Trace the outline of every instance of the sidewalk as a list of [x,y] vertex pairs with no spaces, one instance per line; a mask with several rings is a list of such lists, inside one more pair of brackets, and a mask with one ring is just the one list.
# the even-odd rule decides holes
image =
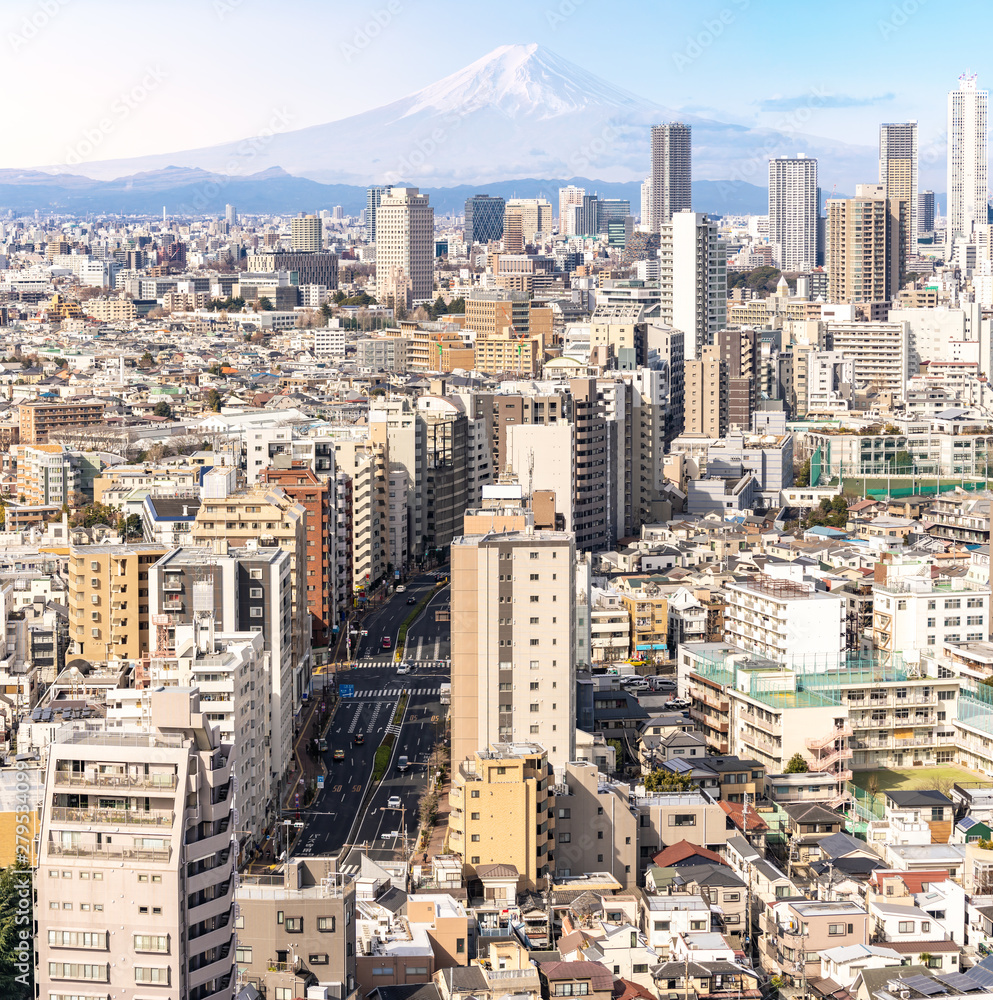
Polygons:
[[437,818],[433,827],[426,851],[422,851],[413,859],[415,863],[424,863],[424,855],[427,854],[427,864],[436,856],[444,854],[445,842],[447,837],[448,823],[450,813],[449,794],[451,786],[447,779],[439,794]]
[[[320,706],[324,698],[323,686],[315,686],[315,695],[302,716],[299,734],[294,741],[293,762],[287,772],[287,792],[283,803],[286,810],[304,808],[304,791],[311,781],[321,776],[326,776],[326,768],[321,760],[313,758],[306,750],[309,740],[320,738],[317,723]],[[334,707],[334,696],[329,686],[327,695],[331,703],[329,707]],[[300,803],[297,807],[295,795],[300,794]],[[304,784],[300,785],[301,776]]]

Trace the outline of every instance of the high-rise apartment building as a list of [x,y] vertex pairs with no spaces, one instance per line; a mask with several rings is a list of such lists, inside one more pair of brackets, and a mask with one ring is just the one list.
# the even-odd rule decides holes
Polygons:
[[237,207],[231,204],[225,204],[225,221],[230,225],[235,225],[238,221]]
[[318,215],[305,215],[301,214],[291,219],[291,247],[293,252],[316,252],[321,250],[322,240],[322,221]]
[[601,230],[600,208],[602,204],[596,195],[584,195],[581,202],[573,207],[573,233],[578,236],[597,236]]
[[220,742],[217,729],[207,721],[196,689],[168,689],[151,695],[151,725],[144,730],[104,731],[62,727],[49,745],[37,875],[35,879],[36,905],[37,990],[42,997],[112,996],[131,999],[158,995],[205,1000],[230,1000],[235,991],[235,884],[233,747]]
[[64,402],[33,401],[18,404],[19,438],[21,444],[32,444],[47,443],[50,434],[64,429],[98,425],[104,420],[105,400],[89,399]]
[[296,271],[299,285],[319,285],[332,290],[338,288],[339,263],[337,254],[331,251],[321,251],[318,247],[318,251],[298,252],[271,252],[249,253],[246,258],[246,266],[250,272]]
[[431,298],[433,287],[434,235],[434,212],[430,205],[428,196],[411,187],[403,188],[395,187],[382,195],[376,214],[376,271],[379,302],[387,302],[387,289],[395,286],[399,274],[409,281],[413,301]]
[[879,162],[879,181],[883,186],[886,197],[907,202],[908,216],[903,252],[904,260],[917,253],[919,199],[918,188],[918,126],[916,121],[901,123],[889,123],[880,125]]
[[683,211],[675,213],[670,221],[660,227],[660,321],[684,333],[685,358],[698,358],[703,347],[713,343],[716,333],[727,326],[727,273],[726,244],[718,238],[718,223],[709,220],[706,214]]
[[535,530],[532,512],[524,508],[521,488],[510,485],[486,487],[482,507],[466,512],[465,534],[454,539],[451,549],[452,583],[452,772],[479,750],[499,742],[538,742],[547,752],[549,763],[559,772],[575,755],[575,673],[572,644],[575,619],[575,543],[571,532]]
[[150,651],[148,581],[150,568],[167,550],[165,546],[155,543],[130,543],[132,544],[71,546],[68,559],[67,584],[69,611],[69,637],[73,641],[75,654],[91,662],[105,662],[109,660],[139,660]]
[[[292,569],[290,553],[275,547],[234,547],[219,539],[212,547],[185,547],[172,550],[156,563],[149,576],[149,602],[158,617],[153,640],[152,654],[139,665],[135,687],[153,687],[171,680],[179,684],[179,664],[174,658],[181,655],[191,628],[208,617],[218,634],[260,634],[265,664],[252,654],[259,700],[267,705],[265,725],[257,737],[270,742],[269,774],[257,774],[259,785],[268,789],[264,800],[267,804],[292,756],[293,714],[300,701],[301,691],[295,687],[292,627],[288,611],[292,606]],[[190,664],[189,673],[198,673],[205,699],[218,691]],[[228,683],[220,669],[216,681]],[[205,651],[210,645],[210,640],[200,643]]]
[[640,224],[644,227],[650,226],[651,220],[651,177],[647,177],[642,183],[641,188],[640,213]]
[[502,237],[503,251],[507,254],[524,254],[525,243],[523,209],[518,206],[508,206],[505,211]]
[[801,155],[795,158],[777,157],[769,161],[769,235],[774,264],[784,271],[808,271],[817,265],[817,231],[819,206],[818,164],[816,159]]
[[757,331],[752,327],[718,331],[716,343],[720,357],[727,362],[728,425],[746,432],[751,429],[752,417],[758,403],[760,375],[759,370],[759,348]]
[[909,216],[908,201],[887,197],[882,184],[861,184],[856,186],[856,197],[851,199],[830,199],[827,203],[828,214],[827,221],[828,257],[827,261],[829,301],[839,303],[880,303],[893,301],[900,289],[905,267],[906,230]]
[[505,200],[501,197],[494,197],[483,194],[468,198],[465,203],[465,242],[468,249],[475,243],[486,244],[491,241],[500,240],[503,235],[504,227]]
[[575,234],[574,223],[574,207],[581,206],[586,193],[585,189],[571,185],[559,189],[559,233],[564,234]]
[[383,196],[391,192],[392,185],[385,185],[381,186],[370,186],[367,190],[367,201],[365,219],[367,238],[370,243],[375,243],[377,236],[377,220],[378,210]]
[[931,190],[921,191],[918,197],[918,218],[917,222],[919,234],[933,233],[935,224],[935,193]]
[[524,243],[534,243],[538,233],[550,235],[553,227],[553,206],[546,198],[526,199],[520,199],[514,198],[507,201],[507,207],[519,208],[522,214]]
[[700,358],[686,360],[684,365],[685,377],[685,405],[683,433],[704,435],[711,438],[721,438],[727,433],[729,422],[727,385],[728,381],[728,362],[722,358],[718,347],[704,347]]
[[332,631],[336,622],[336,610],[334,576],[336,563],[335,546],[335,530],[336,524],[331,483],[334,479],[333,464],[329,474],[318,476],[306,460],[293,460],[289,456],[278,455],[271,466],[260,472],[259,483],[277,486],[292,500],[304,507],[306,542],[306,601],[310,615],[312,648],[325,651],[332,640]]
[[[305,508],[277,487],[260,485],[255,487],[228,493],[222,489],[217,496],[204,496],[190,535],[191,545],[215,548],[215,543],[222,541],[231,546],[277,546],[289,553],[291,561],[292,594],[291,609],[292,661],[294,665],[294,695],[299,700],[309,685],[311,674],[311,627],[307,585],[307,529]],[[286,613],[280,608],[280,620]]]
[[691,210],[692,201],[691,192],[691,126],[682,123],[675,122],[652,126],[651,225],[652,232],[660,232],[662,226],[670,222],[675,213]]
[[902,399],[912,368],[912,353],[909,321],[897,322],[828,322],[825,340],[827,350],[840,352],[854,363],[854,375],[856,382],[866,385],[873,393],[890,392]]
[[946,239],[950,248],[954,239],[971,234],[976,224],[987,222],[988,187],[987,115],[988,91],[978,89],[976,74],[963,74],[959,79],[959,88],[948,93],[947,218]]

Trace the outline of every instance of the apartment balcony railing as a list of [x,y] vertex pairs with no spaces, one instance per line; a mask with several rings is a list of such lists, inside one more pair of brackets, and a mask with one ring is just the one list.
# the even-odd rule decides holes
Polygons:
[[178,778],[175,774],[128,775],[78,772],[71,772],[56,768],[55,777],[56,784],[77,787],[95,786],[100,787],[148,789],[167,791],[177,788]]
[[52,822],[65,823],[65,822],[114,826],[136,825],[147,826],[164,826],[171,827],[176,814],[170,810],[141,810],[61,807],[52,807],[51,812]]

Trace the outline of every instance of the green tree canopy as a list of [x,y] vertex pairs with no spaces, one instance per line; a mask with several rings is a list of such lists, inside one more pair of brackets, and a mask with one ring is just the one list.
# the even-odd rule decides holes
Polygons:
[[677,774],[664,768],[655,769],[646,776],[644,783],[647,792],[687,791],[693,788],[693,782],[689,777]]
[[806,773],[808,770],[808,765],[801,752],[796,752],[790,759],[787,764],[784,773],[792,774],[795,773]]
[[208,409],[214,412],[221,412],[222,398],[217,389],[211,388],[207,393],[205,401],[207,409]]
[[172,408],[168,401],[163,399],[158,401],[155,406],[153,412],[155,416],[169,418],[173,416]]

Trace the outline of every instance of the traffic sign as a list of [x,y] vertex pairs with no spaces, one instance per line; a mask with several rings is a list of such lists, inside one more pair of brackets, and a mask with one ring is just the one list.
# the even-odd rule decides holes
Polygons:
[[324,776],[318,776],[317,781],[317,786],[318,790],[323,790],[325,785],[325,780]]
[[339,693],[342,698],[349,698],[354,697],[355,691],[355,686],[351,684],[343,684],[339,686]]

